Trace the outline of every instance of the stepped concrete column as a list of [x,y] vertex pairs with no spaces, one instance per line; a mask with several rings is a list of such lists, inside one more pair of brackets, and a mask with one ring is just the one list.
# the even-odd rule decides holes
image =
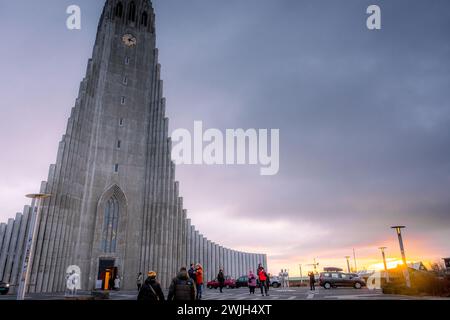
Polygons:
[[7,257],[7,255],[11,239],[14,223],[14,219],[8,219],[8,222],[6,228],[3,242],[3,246],[2,250],[0,254],[0,279],[3,279],[4,273],[4,269]]

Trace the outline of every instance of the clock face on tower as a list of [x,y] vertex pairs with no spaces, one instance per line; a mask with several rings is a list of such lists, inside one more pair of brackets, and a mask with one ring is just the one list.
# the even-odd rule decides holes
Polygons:
[[134,47],[137,43],[137,39],[131,34],[125,34],[124,36],[123,34],[122,40],[125,45],[129,47]]

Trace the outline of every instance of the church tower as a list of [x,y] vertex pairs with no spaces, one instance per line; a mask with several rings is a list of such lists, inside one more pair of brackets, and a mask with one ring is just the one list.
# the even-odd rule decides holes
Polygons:
[[[42,183],[40,191],[53,195],[44,201],[38,227],[28,292],[64,292],[66,271],[69,266],[75,265],[81,270],[81,289],[90,290],[100,286],[105,287],[105,275],[121,277],[123,289],[135,289],[136,273],[155,269],[163,286],[167,287],[179,268],[195,262],[204,265],[206,281],[213,279],[220,266],[231,276],[241,276],[261,263],[266,264],[266,256],[235,251],[215,244],[199,233],[187,218],[175,179],[175,167],[170,158],[171,143],[168,134],[168,120],[165,116],[165,101],[163,97],[155,35],[155,15],[150,0],[107,0],[100,19],[92,57],[88,63],[86,74],[80,86],[79,95],[71,112],[66,131],[59,145],[56,163],[50,167],[47,181]],[[28,205],[22,214],[0,226],[0,279],[16,284],[18,280],[18,269],[23,257],[24,239],[32,217]]]

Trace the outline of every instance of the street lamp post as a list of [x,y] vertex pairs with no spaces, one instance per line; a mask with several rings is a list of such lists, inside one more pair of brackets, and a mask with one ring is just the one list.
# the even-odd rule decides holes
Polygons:
[[401,229],[405,228],[405,226],[392,226],[391,228],[396,230],[396,231],[398,238],[401,252],[403,264],[405,268],[404,272],[406,284],[406,285],[409,289],[411,286],[410,277],[408,267],[406,260],[404,247],[402,238]]
[[353,247],[353,255],[354,261],[355,273],[358,272],[357,265],[355,250]]
[[24,300],[27,286],[28,284],[32,263],[34,247],[34,240],[36,236],[37,230],[37,226],[39,219],[40,209],[43,200],[51,196],[48,194],[30,194],[25,196],[32,199],[32,214],[27,239],[25,252],[23,260],[22,267],[19,280],[19,285],[17,293],[17,300]]
[[350,267],[350,259],[349,261],[350,257],[351,256],[345,256],[347,264],[348,272],[349,274],[351,272]]
[[300,283],[301,285],[303,281],[302,278],[302,264],[299,264],[300,276]]
[[318,275],[316,274],[318,274],[317,270],[317,266],[320,264],[316,262],[316,258],[314,258],[314,265],[313,263],[314,269],[314,274]]
[[379,247],[380,251],[381,250],[383,261],[384,267],[386,278],[386,282],[389,282],[389,275],[387,267],[386,259],[385,255],[385,251],[386,247]]

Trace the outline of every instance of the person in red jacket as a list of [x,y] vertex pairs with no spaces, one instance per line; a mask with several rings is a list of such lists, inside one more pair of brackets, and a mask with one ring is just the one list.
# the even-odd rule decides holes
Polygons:
[[269,296],[268,292],[267,281],[268,277],[266,272],[263,267],[260,267],[258,272],[258,276],[260,287],[261,293],[263,297],[264,295],[264,291],[266,296]]
[[201,265],[199,264],[197,264],[195,273],[197,290],[197,300],[201,300],[202,296],[203,275],[203,269]]

